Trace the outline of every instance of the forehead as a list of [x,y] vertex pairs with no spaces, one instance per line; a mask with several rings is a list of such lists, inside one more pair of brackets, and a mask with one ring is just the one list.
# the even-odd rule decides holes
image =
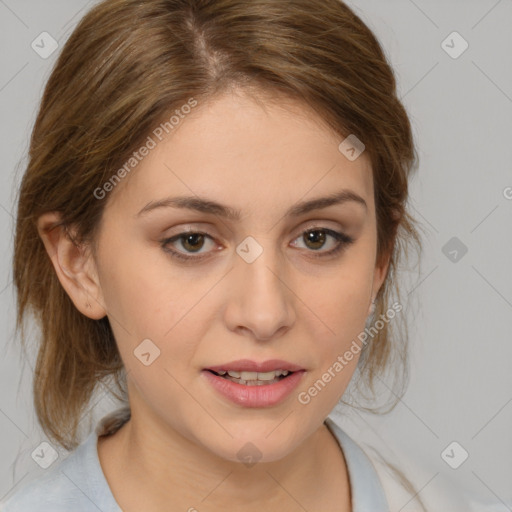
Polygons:
[[273,207],[281,203],[285,207],[303,197],[307,198],[347,188],[364,197],[370,208],[373,201],[373,183],[371,165],[365,152],[352,162],[338,149],[343,137],[337,135],[307,106],[289,99],[265,101],[264,97],[256,97],[237,92],[230,92],[204,103],[200,103],[189,113],[181,116],[165,136],[160,140],[152,133],[153,147],[114,191],[111,203],[131,210],[168,194],[198,195],[212,198],[243,210],[245,206]]

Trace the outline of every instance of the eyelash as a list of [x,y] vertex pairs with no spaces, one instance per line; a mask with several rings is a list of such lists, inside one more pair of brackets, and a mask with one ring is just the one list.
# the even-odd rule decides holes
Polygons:
[[[313,252],[312,256],[316,258],[327,258],[332,257],[340,253],[355,241],[354,238],[344,234],[327,228],[316,227],[314,228],[309,228],[301,233],[302,237],[306,233],[321,231],[333,237],[338,242],[335,248],[325,252],[316,251],[312,250],[307,252]],[[178,234],[170,238],[165,239],[161,241],[162,249],[172,257],[185,262],[190,262],[203,260],[209,256],[207,253],[202,256],[186,256],[181,252],[169,248],[168,244],[175,242],[187,235],[203,235],[213,240],[213,238],[207,233],[200,231],[187,231]]]

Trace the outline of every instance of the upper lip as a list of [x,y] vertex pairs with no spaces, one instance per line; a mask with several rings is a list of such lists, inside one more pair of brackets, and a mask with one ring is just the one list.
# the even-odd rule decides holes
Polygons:
[[246,359],[241,360],[233,361],[227,363],[205,368],[207,370],[211,370],[216,372],[221,371],[246,371],[263,373],[278,370],[299,371],[305,369],[299,365],[283,360],[275,359],[259,362]]

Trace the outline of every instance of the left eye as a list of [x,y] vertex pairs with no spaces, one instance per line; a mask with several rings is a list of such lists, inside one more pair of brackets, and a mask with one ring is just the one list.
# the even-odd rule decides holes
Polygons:
[[344,243],[350,243],[351,239],[343,234],[326,228],[314,228],[306,231],[299,237],[295,240],[301,240],[305,242],[307,248],[317,251],[325,246],[326,241],[329,237],[334,241],[331,244],[331,248],[324,251],[324,254],[333,252],[337,248]]

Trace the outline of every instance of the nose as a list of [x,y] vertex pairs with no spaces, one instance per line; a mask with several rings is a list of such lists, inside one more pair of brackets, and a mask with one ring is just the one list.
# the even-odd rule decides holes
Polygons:
[[282,266],[282,262],[278,262],[274,252],[267,248],[252,262],[247,261],[237,255],[233,270],[229,273],[228,298],[225,314],[225,320],[229,329],[240,334],[252,336],[257,340],[263,341],[274,339],[288,331],[295,321],[295,313],[293,301],[295,296],[286,281]]

